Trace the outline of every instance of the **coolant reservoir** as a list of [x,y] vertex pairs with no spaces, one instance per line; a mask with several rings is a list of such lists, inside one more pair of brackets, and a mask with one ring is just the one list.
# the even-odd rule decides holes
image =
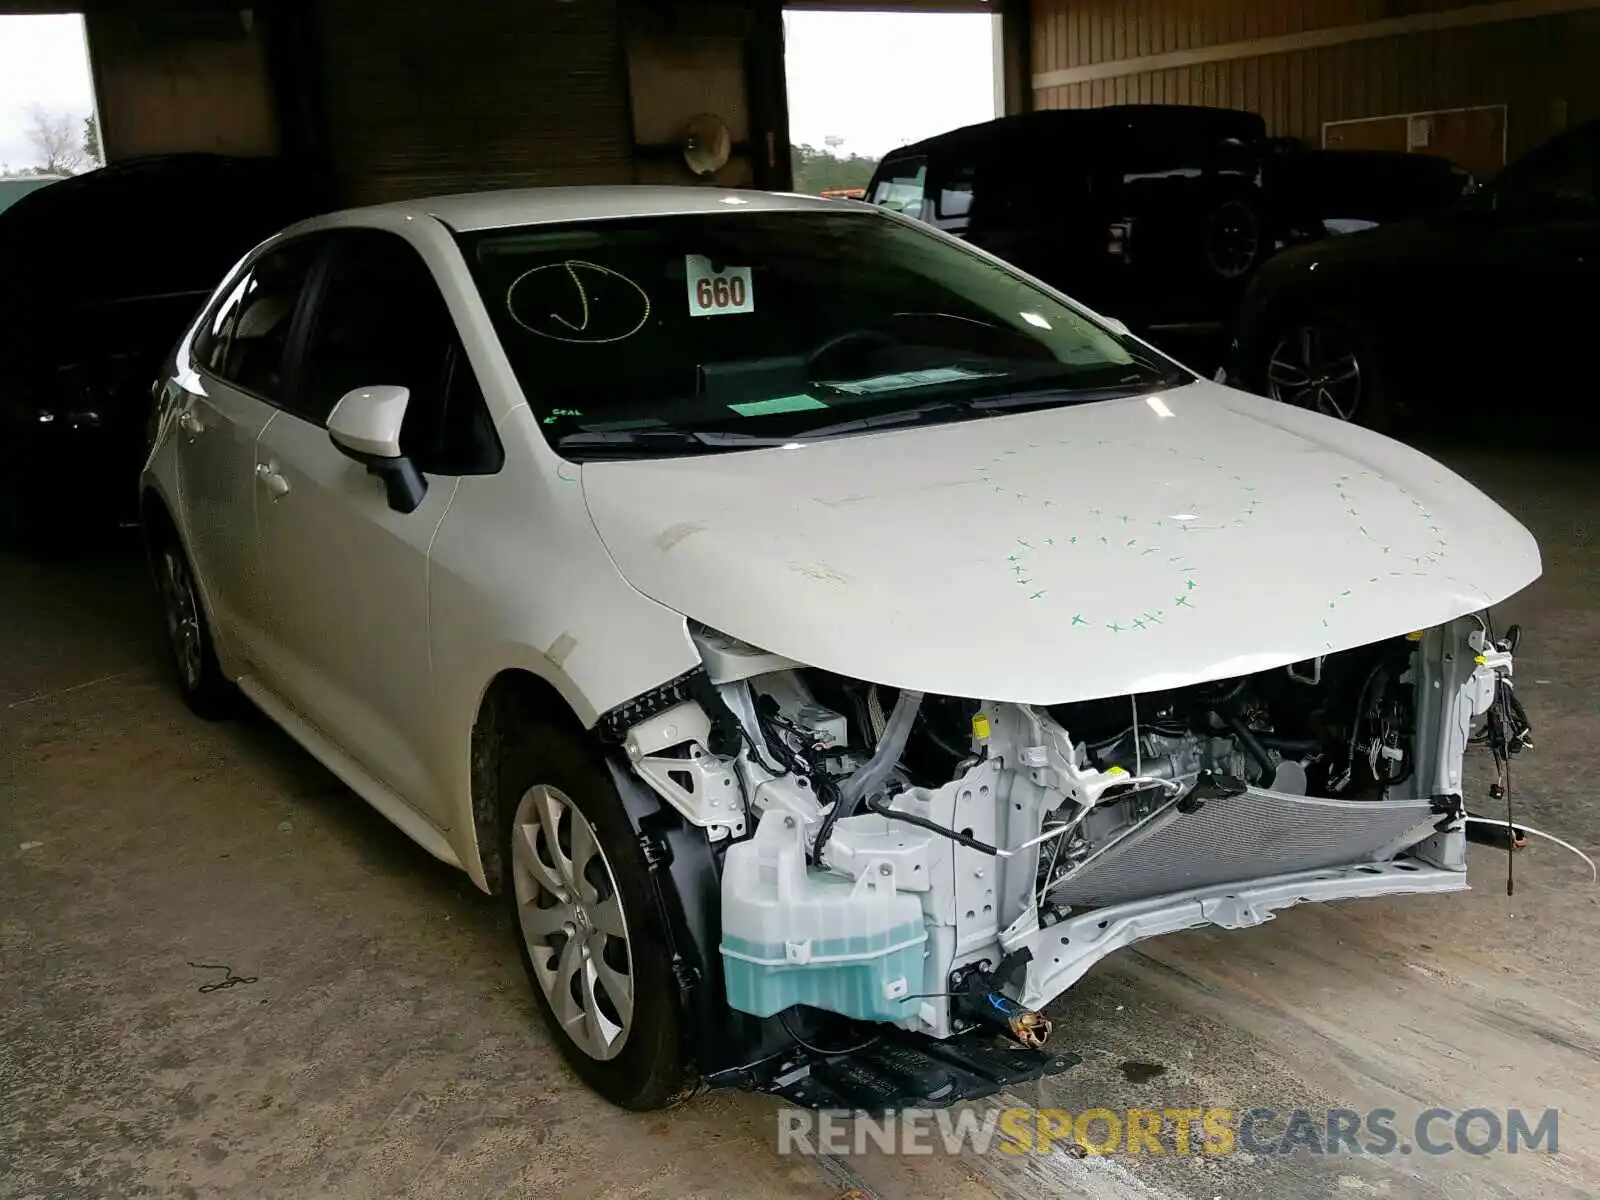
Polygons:
[[918,898],[896,890],[893,864],[870,861],[856,880],[807,867],[803,827],[794,816],[775,809],[765,812],[753,838],[728,848],[721,881],[723,937],[722,944],[728,1003],[737,1010],[768,1017],[798,1002],[864,1020],[895,1021],[916,1015],[922,984],[926,934]]

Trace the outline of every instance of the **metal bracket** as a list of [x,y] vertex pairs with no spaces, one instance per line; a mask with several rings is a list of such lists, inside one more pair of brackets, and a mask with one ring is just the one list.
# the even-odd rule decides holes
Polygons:
[[[712,736],[712,721],[700,704],[687,701],[650,717],[627,729],[622,744],[634,772],[690,822],[705,829],[713,840],[742,836],[746,827],[746,813],[742,794],[733,766],[706,753],[705,741]],[[685,748],[685,754],[663,755],[662,750]]]

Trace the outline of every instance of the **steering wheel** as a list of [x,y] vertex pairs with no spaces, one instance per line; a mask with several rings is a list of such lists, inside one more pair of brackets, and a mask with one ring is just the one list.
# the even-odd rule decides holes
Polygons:
[[850,346],[881,348],[893,345],[896,340],[881,331],[871,330],[851,330],[836,335],[827,339],[806,355],[806,362],[808,369],[815,369],[815,365],[821,360]]

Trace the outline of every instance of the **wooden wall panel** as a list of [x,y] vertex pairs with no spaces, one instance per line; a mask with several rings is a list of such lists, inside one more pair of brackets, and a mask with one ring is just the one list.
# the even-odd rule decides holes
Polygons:
[[268,156],[279,152],[279,127],[267,74],[266,51],[249,11],[152,14],[94,10],[86,15],[86,34],[95,75],[102,146],[107,161],[162,153],[199,152]]
[[1137,59],[1315,30],[1476,7],[1482,0],[1033,0],[1034,78],[1102,63],[1101,76],[1035,87],[1035,107],[1079,107],[1132,102],[1210,104],[1260,111],[1272,133],[1319,143],[1324,122],[1503,103],[1508,109],[1508,154],[1514,157],[1567,125],[1600,116],[1600,3],[1556,14],[1342,42],[1267,54],[1247,54],[1141,71]]

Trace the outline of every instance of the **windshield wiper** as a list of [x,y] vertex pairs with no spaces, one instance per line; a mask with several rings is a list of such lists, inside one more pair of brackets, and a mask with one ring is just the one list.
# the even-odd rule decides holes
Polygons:
[[765,437],[756,435],[734,434],[724,435],[740,439],[747,444],[764,444],[779,445],[797,441],[835,436],[893,426],[919,423],[931,415],[960,412],[970,408],[970,401],[938,400],[911,407],[873,414],[801,431],[789,437]]
[[979,411],[1001,411],[1038,405],[1048,406],[1058,402],[1072,403],[1089,402],[1143,395],[1154,392],[1168,390],[1195,382],[1192,378],[1176,380],[1140,378],[1107,385],[1085,388],[1075,388],[1048,385],[1032,390],[1012,391],[1002,395],[972,399],[965,404],[968,408]]
[[[1022,390],[1009,390],[1004,395],[930,401],[918,406],[858,418],[799,432],[789,437],[770,438],[739,434],[720,435],[748,444],[776,445],[868,431],[882,427],[920,423],[930,417],[956,413],[980,413],[1091,402],[1140,395],[1172,388],[1174,381],[1142,379],[1088,388],[1050,384]],[[1193,379],[1178,381],[1179,386]]]
[[791,440],[787,438],[773,438],[730,431],[689,429],[662,426],[629,430],[580,431],[563,435],[556,440],[556,449],[603,449],[609,447],[644,447],[703,446],[710,448],[775,444]]
[[928,402],[922,405],[859,417],[786,436],[759,435],[736,431],[683,429],[666,427],[568,433],[557,439],[556,449],[603,449],[613,447],[641,447],[658,448],[675,447],[742,448],[783,445],[788,443],[919,422],[933,413],[962,411],[970,407],[966,401],[943,400]]
[[670,427],[657,427],[626,430],[609,430],[577,431],[564,434],[557,438],[555,443],[556,449],[610,446],[615,445],[630,446],[654,443],[672,444],[695,440],[695,435],[689,431]]
[[1052,382],[995,396],[932,400],[915,406],[870,414],[777,437],[726,430],[651,427],[629,430],[578,431],[562,435],[556,442],[556,449],[598,451],[733,449],[782,446],[893,427],[918,424],[933,418],[941,419],[966,413],[983,413],[1076,404],[1142,395],[1194,382],[1193,378],[1178,381],[1141,378],[1108,385],[1075,388]]

